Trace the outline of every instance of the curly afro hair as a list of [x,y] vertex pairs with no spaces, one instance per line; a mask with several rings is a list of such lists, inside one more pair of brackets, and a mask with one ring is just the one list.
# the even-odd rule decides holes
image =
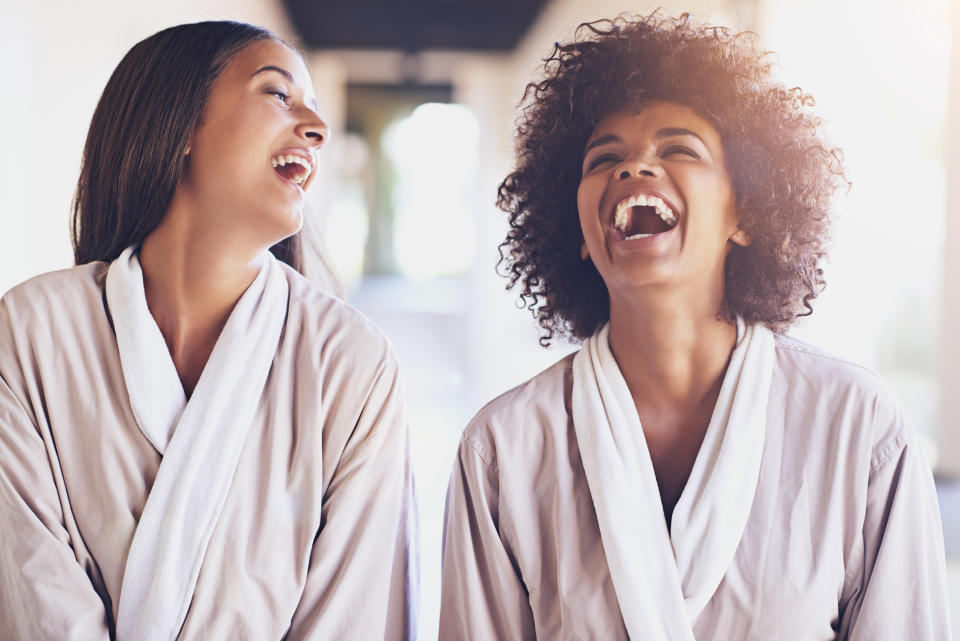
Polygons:
[[546,333],[540,339],[545,346],[556,336],[577,341],[589,337],[609,319],[609,293],[592,262],[580,259],[582,236],[576,204],[584,146],[598,122],[605,117],[654,99],[684,104],[712,124],[720,134],[740,216],[740,226],[753,240],[748,247],[733,246],[725,263],[725,306],[719,317],[731,322],[740,315],[749,323],[761,323],[776,331],[784,331],[797,317],[811,314],[811,302],[824,287],[822,264],[830,230],[828,211],[834,192],[846,182],[840,150],[829,145],[819,132],[821,121],[811,113],[814,98],[797,88],[788,89],[771,79],[769,53],[759,50],[755,33],[732,33],[725,28],[693,24],[688,14],[669,19],[656,13],[643,17],[626,17],[581,24],[572,43],[557,44],[544,63],[545,78],[526,87],[517,132],[517,166],[499,186],[497,206],[509,214],[510,230],[500,248],[498,271],[509,279],[508,289],[519,285],[521,305],[529,308]]

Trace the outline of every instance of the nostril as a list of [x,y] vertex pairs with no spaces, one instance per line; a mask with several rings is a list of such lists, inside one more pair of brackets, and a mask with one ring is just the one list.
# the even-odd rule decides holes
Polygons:
[[626,179],[630,177],[630,173],[626,170],[621,171],[621,172],[619,177],[622,179]]

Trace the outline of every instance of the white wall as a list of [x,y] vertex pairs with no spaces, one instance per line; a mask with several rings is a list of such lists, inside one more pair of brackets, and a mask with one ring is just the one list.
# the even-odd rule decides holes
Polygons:
[[[953,38],[949,87],[948,117],[946,142],[947,156],[947,214],[944,232],[943,293],[940,339],[940,441],[942,453],[941,470],[960,477],[960,1],[951,4],[952,13],[951,18]],[[960,624],[955,628],[960,635]],[[960,603],[960,593],[956,597]],[[956,584],[960,590],[960,581]]]
[[938,380],[937,360],[947,346],[939,343],[951,333],[949,325],[941,326],[942,277],[956,277],[956,268],[943,273],[944,231],[948,182],[943,162],[946,149],[942,127],[948,112],[946,102],[950,36],[943,0],[810,0],[801,4],[790,0],[763,0],[757,26],[764,46],[777,51],[777,72],[788,86],[798,85],[815,96],[817,114],[824,118],[829,137],[844,150],[851,190],[836,202],[831,253],[826,265],[827,290],[815,301],[813,316],[798,323],[792,333],[828,351],[880,372],[891,382],[934,465],[943,466],[959,452],[949,447],[939,416],[941,389],[952,395]]

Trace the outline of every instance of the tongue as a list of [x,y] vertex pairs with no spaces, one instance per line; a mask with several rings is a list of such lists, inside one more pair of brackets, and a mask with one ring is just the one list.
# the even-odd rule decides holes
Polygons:
[[275,170],[284,178],[291,181],[295,181],[295,177],[299,176],[303,169],[298,165],[294,163],[275,167]]
[[668,231],[671,227],[660,218],[653,206],[635,206],[631,208],[630,215],[629,232],[625,236],[630,236],[638,234],[656,234]]

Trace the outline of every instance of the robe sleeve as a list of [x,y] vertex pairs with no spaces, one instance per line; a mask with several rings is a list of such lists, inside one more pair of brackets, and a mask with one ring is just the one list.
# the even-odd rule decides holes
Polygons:
[[934,484],[928,467],[910,432],[902,424],[898,433],[878,448],[871,462],[863,529],[863,568],[853,595],[842,613],[839,639],[850,641],[950,641],[950,628],[942,528]]
[[[357,421],[344,447],[324,497],[320,528],[313,545],[305,588],[286,637],[287,641],[410,639],[415,637],[418,560],[416,556],[416,513],[410,455],[409,432],[405,416],[403,393],[395,360],[391,353],[382,363],[372,385],[368,390]],[[350,390],[346,393],[362,393],[362,390]]]
[[501,536],[500,491],[496,464],[480,445],[472,442],[465,437],[461,443],[448,489],[443,540],[441,604],[439,627],[439,641],[458,641],[478,639],[506,639],[519,640],[536,639],[534,621],[527,591],[516,566],[514,557]]
[[105,641],[110,638],[107,609],[73,550],[44,442],[36,428],[14,398],[7,384],[0,377],[0,640],[63,641]]

